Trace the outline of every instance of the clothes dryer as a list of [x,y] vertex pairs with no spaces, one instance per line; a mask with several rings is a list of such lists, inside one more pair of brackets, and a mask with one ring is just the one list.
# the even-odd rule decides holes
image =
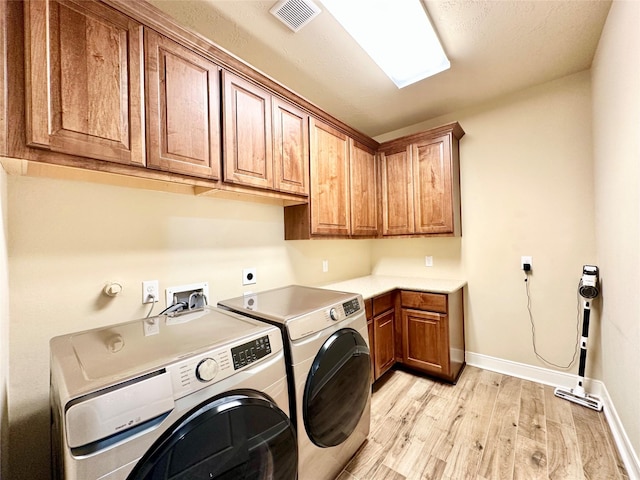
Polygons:
[[361,295],[296,285],[222,301],[219,306],[280,327],[283,335],[288,368],[292,417],[296,421],[299,455],[299,480],[334,480],[368,436],[370,425],[370,359],[366,316]]
[[272,479],[295,480],[297,472],[296,434],[290,418],[283,344],[279,329],[214,307],[201,311],[174,317],[162,316],[56,337],[51,340],[51,392],[54,477],[60,479],[104,480],[179,479]]

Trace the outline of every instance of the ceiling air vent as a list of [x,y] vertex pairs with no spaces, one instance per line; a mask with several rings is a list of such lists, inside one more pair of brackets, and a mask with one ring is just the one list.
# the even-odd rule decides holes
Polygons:
[[274,5],[270,10],[271,13],[293,31],[297,32],[314,18],[321,12],[320,8],[310,0],[281,0]]

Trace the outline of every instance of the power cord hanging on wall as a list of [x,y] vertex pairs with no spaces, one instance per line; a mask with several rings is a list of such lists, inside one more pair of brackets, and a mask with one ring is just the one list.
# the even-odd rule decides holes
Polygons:
[[580,299],[577,292],[576,305],[576,338],[573,356],[569,364],[567,365],[559,365],[546,359],[537,351],[536,342],[536,331],[531,306],[530,279],[529,275],[531,270],[525,270],[525,279],[524,279],[527,298],[527,308],[531,325],[532,337],[532,344],[534,353],[538,359],[549,365],[562,369],[569,369],[575,362],[579,346],[580,330],[579,331],[580,323]]
[[157,301],[156,297],[152,294],[150,294],[149,293],[148,298],[151,298],[151,306],[145,318],[149,318],[150,317],[153,310]]

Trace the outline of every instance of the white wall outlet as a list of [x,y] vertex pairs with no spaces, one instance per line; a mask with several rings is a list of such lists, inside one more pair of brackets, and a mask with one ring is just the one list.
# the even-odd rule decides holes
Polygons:
[[433,265],[433,256],[425,256],[425,266],[428,267],[432,267]]
[[323,260],[322,263],[322,272],[325,273],[329,271],[329,264],[328,260]]
[[243,269],[242,274],[242,285],[249,285],[256,284],[257,280],[257,272],[255,267],[251,268],[247,268]]
[[142,304],[154,303],[159,301],[159,284],[158,280],[153,280],[149,281],[142,281]]
[[530,268],[532,268],[532,256],[521,256],[521,260],[520,267],[523,271],[524,269],[524,264],[529,264]]

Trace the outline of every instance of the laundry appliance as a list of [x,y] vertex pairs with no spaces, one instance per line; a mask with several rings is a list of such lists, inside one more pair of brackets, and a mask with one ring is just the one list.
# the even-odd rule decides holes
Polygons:
[[217,306],[278,326],[283,334],[290,386],[291,417],[295,420],[298,440],[300,480],[334,480],[368,436],[370,425],[370,359],[366,318],[362,296],[355,294],[294,285],[222,301]]
[[297,472],[297,446],[295,430],[289,416],[289,402],[282,336],[277,328],[227,311],[208,307],[201,311],[177,316],[161,316],[55,337],[50,341],[51,359],[52,448],[55,479],[91,480],[190,479],[268,479],[295,480]]

